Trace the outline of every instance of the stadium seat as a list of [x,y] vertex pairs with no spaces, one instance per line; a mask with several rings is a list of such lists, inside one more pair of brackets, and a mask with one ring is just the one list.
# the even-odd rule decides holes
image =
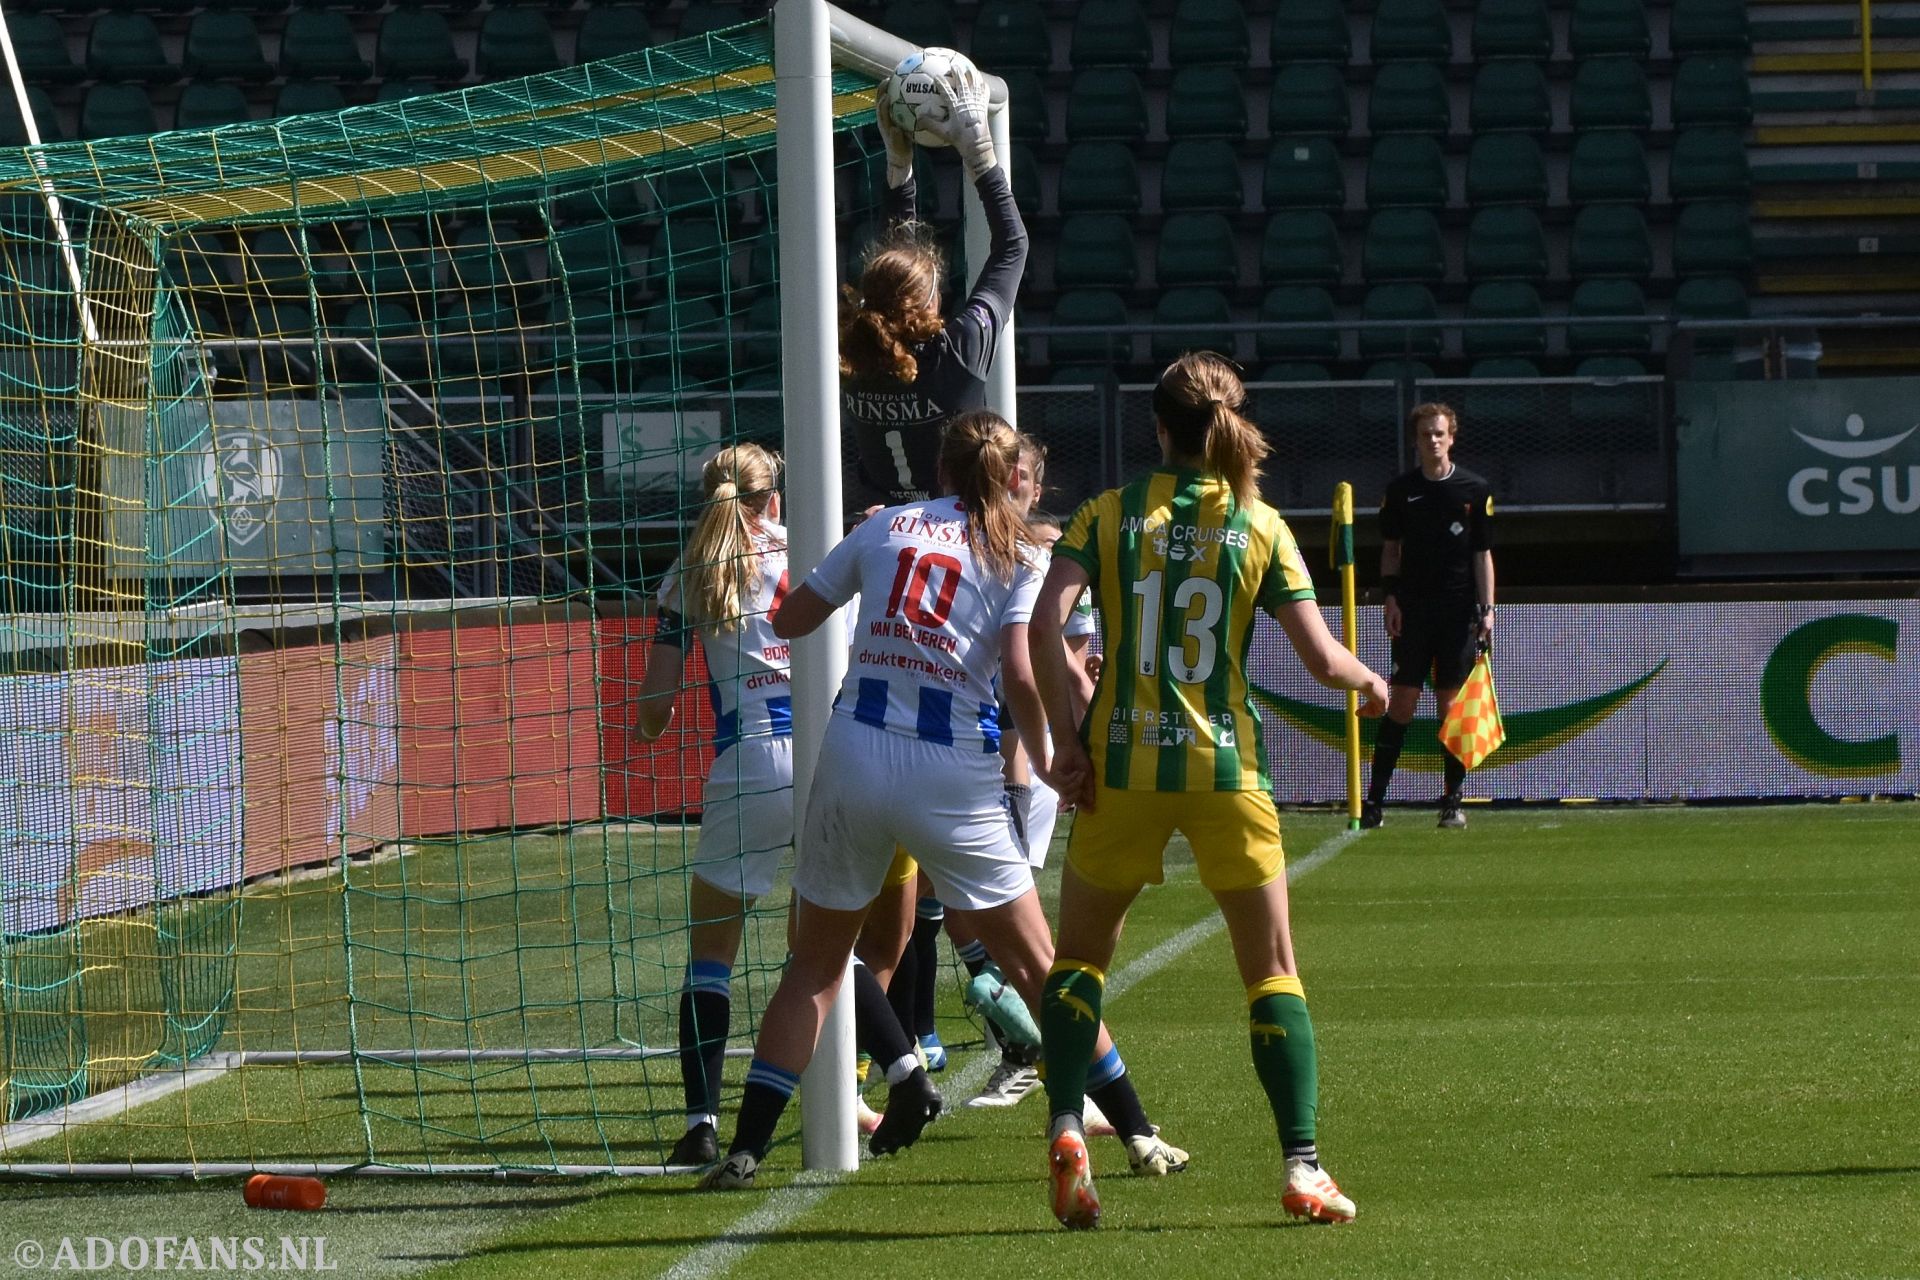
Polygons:
[[1269,361],[1288,359],[1337,360],[1341,353],[1341,335],[1336,323],[1336,308],[1331,296],[1325,289],[1308,287],[1283,287],[1270,290],[1264,298],[1258,316],[1260,322],[1304,324],[1312,327],[1291,330],[1258,332],[1254,345],[1258,358]]
[[1547,241],[1538,216],[1531,208],[1506,207],[1482,209],[1475,214],[1469,226],[1465,254],[1467,275],[1470,280],[1542,280],[1548,275],[1549,262]]
[[1041,215],[1043,202],[1043,187],[1038,163],[1029,144],[1014,141],[1011,146],[1010,182],[1017,206],[1028,221]]
[[1277,214],[1269,219],[1261,247],[1261,280],[1270,284],[1296,283],[1339,284],[1343,274],[1342,246],[1339,233],[1329,214],[1316,210],[1301,210]]
[[229,83],[193,82],[183,87],[176,106],[174,128],[180,130],[198,130],[251,121],[252,117],[246,94],[238,85]]
[[1675,72],[1671,92],[1672,122],[1676,129],[1696,125],[1746,125],[1752,117],[1751,87],[1744,59],[1737,56],[1719,54],[1690,57],[1680,62]]
[[1322,382],[1333,380],[1329,369],[1321,364],[1309,362],[1277,362],[1263,367],[1254,381],[1268,383]]
[[1645,279],[1652,271],[1652,246],[1644,216],[1638,207],[1625,205],[1595,205],[1581,209],[1575,219],[1570,242],[1570,267],[1572,275],[1581,279],[1604,276]]
[[1376,74],[1368,99],[1368,132],[1375,137],[1395,133],[1414,133],[1444,135],[1450,130],[1450,101],[1445,78],[1439,67],[1426,63],[1405,63],[1382,66]]
[[1469,368],[1468,377],[1472,379],[1497,380],[1518,380],[1535,379],[1541,376],[1538,366],[1528,359],[1511,356],[1499,356],[1476,360]]
[[1504,203],[1545,205],[1549,192],[1546,168],[1539,143],[1528,135],[1490,135],[1475,138],[1470,149],[1466,170],[1466,196],[1470,206]]
[[1448,203],[1450,192],[1446,162],[1438,141],[1430,137],[1388,137],[1375,143],[1369,158],[1366,175],[1366,195],[1368,207],[1375,208],[1402,206],[1438,208]]
[[537,280],[526,244],[514,239],[498,240],[495,230],[484,224],[472,224],[458,232],[448,250],[448,287],[462,293],[488,292],[507,293],[530,287]]
[[99,80],[156,84],[178,79],[179,69],[166,54],[153,18],[143,13],[106,11],[94,17],[87,41],[86,64],[88,74]]
[[1223,214],[1212,212],[1174,214],[1166,219],[1160,235],[1156,259],[1156,282],[1159,286],[1180,285],[1211,285],[1226,288],[1236,284],[1241,273],[1236,239],[1232,226]]
[[1060,213],[1099,212],[1134,213],[1141,208],[1141,193],[1137,166],[1131,149],[1119,142],[1083,142],[1070,146],[1059,168],[1058,205]]
[[368,297],[416,297],[437,292],[441,284],[441,259],[427,244],[421,232],[409,223],[377,220],[354,235],[350,245],[350,268],[357,281],[357,292]]
[[1552,125],[1552,108],[1546,79],[1538,64],[1530,61],[1493,61],[1482,66],[1475,77],[1471,91],[1469,117],[1471,131],[1476,134],[1500,131],[1548,132]]
[[692,0],[682,12],[676,38],[684,39],[733,27],[755,20],[759,15],[737,4],[708,2],[704,0]]
[[1148,114],[1146,100],[1139,77],[1134,71],[1124,68],[1095,68],[1077,73],[1073,80],[1066,111],[1066,132],[1069,141],[1108,139],[1132,141],[1144,138],[1148,131]]
[[1475,61],[1503,58],[1519,58],[1543,61],[1551,56],[1553,48],[1553,32],[1545,0],[1481,0],[1475,11],[1472,27],[1472,48]]
[[1109,331],[1100,333],[1049,335],[1048,340],[1049,360],[1056,365],[1074,362],[1101,364],[1127,361],[1130,357],[1131,337],[1117,331],[1129,323],[1127,308],[1119,293],[1108,290],[1084,290],[1064,293],[1056,301],[1051,320],[1054,325],[1098,327]]
[[1648,372],[1639,360],[1623,356],[1595,356],[1581,360],[1574,370],[1572,376],[1600,380],[1644,377]]
[[1080,0],[1072,29],[1068,60],[1075,69],[1099,66],[1144,69],[1152,61],[1153,45],[1146,13],[1138,0]]
[[1569,161],[1568,176],[1569,199],[1576,205],[1619,200],[1643,205],[1650,199],[1651,187],[1645,149],[1637,134],[1620,130],[1604,130],[1580,134],[1576,139]]
[[1369,381],[1388,381],[1417,383],[1431,381],[1435,376],[1434,369],[1423,361],[1396,359],[1382,359],[1370,364],[1361,375],[1363,379]]
[[152,134],[158,129],[153,103],[145,88],[136,84],[103,84],[90,87],[83,99],[79,119],[79,132],[81,140],[97,140],[112,137]]
[[1681,131],[1675,138],[1671,151],[1668,189],[1670,198],[1679,201],[1707,198],[1745,198],[1752,187],[1745,140],[1741,130],[1705,127]]
[[1297,62],[1323,62],[1345,64],[1351,60],[1351,39],[1344,0],[1279,0],[1271,24],[1270,57],[1275,68]]
[[1462,326],[1462,349],[1467,356],[1544,354],[1547,347],[1546,327],[1542,322],[1543,310],[1538,292],[1532,284],[1520,281],[1500,281],[1478,284],[1471,291],[1465,309],[1465,318],[1477,320],[1513,320],[1512,324]]
[[1166,105],[1166,132],[1171,139],[1210,137],[1244,139],[1249,131],[1245,97],[1238,71],[1230,67],[1194,66],[1181,69],[1174,74]]
[[952,12],[945,0],[891,0],[882,12],[879,23],[883,29],[919,46],[956,47],[957,41]]
[[1375,63],[1402,61],[1445,63],[1451,59],[1452,45],[1450,27],[1442,0],[1378,0],[1371,25],[1370,60]]
[[411,7],[399,7],[387,14],[379,29],[375,62],[378,73],[385,78],[405,78],[437,82],[463,79],[468,71],[467,63],[455,50],[446,16],[437,11]]
[[1004,75],[1007,70],[1022,69],[1045,72],[1052,63],[1051,32],[1041,0],[985,0],[975,17],[971,33],[969,54],[981,67]]
[[1238,0],[1179,0],[1169,26],[1169,60],[1175,68],[1205,65],[1244,67],[1250,60],[1250,36],[1246,16]]
[[[1362,303],[1362,321],[1429,322],[1438,320],[1438,309],[1432,294],[1426,286],[1413,283],[1397,283],[1376,286],[1368,291]],[[1416,355],[1438,355],[1442,347],[1442,330],[1430,323],[1423,326],[1400,329],[1386,327],[1359,329],[1359,346],[1362,357],[1386,356],[1404,352]]]
[[1077,214],[1063,221],[1054,256],[1054,286],[1062,290],[1088,287],[1131,288],[1137,283],[1139,267],[1132,226],[1128,219],[1116,214]]
[[[731,288],[736,262],[736,248],[722,227],[706,210],[692,210],[667,220],[648,261],[648,278],[657,291],[667,290],[666,256],[671,253],[674,294],[684,300],[699,296],[720,296]],[[597,242],[604,247],[604,237]]]
[[[1679,319],[1746,319],[1749,315],[1749,302],[1745,287],[1739,280],[1727,278],[1703,278],[1682,281],[1676,288],[1673,299],[1673,313]],[[1732,341],[1730,334],[1725,340]]]
[[1374,214],[1368,223],[1363,242],[1362,274],[1369,283],[1392,281],[1440,281],[1446,276],[1446,256],[1438,222],[1430,211],[1420,209],[1391,209]]
[[1167,333],[1156,333],[1150,340],[1150,359],[1163,365],[1188,350],[1208,350],[1233,358],[1236,354],[1236,338],[1228,299],[1218,289],[1184,287],[1163,291],[1154,309],[1152,321],[1155,325],[1218,325],[1214,330]]
[[1676,220],[1673,239],[1673,270],[1678,276],[1741,275],[1752,269],[1754,251],[1750,209],[1745,201],[1701,201],[1683,206]]
[[9,12],[5,19],[23,77],[31,85],[70,83],[84,79],[88,72],[72,58],[64,30],[59,19],[45,13]]
[[1649,24],[1643,0],[1575,0],[1569,24],[1569,50],[1576,60],[1603,55],[1625,55],[1644,59],[1652,48]]
[[231,79],[255,82],[273,79],[276,71],[263,54],[260,36],[252,17],[244,12],[209,8],[195,15],[185,37],[183,68],[189,77],[204,79]]
[[[1627,280],[1588,280],[1576,286],[1567,310],[1570,317],[1600,319],[1646,315],[1646,303],[1643,291],[1637,283]],[[1650,347],[1650,330],[1646,324],[1623,321],[1619,323],[1568,325],[1567,338],[1569,350],[1575,353],[1611,351],[1647,351]]]
[[[60,113],[51,96],[46,90],[36,85],[27,88],[28,99],[42,141],[60,141],[66,139]],[[0,98],[0,146],[27,146],[28,138],[24,123],[20,115],[15,94],[2,94]],[[36,196],[31,199],[44,207],[44,203]]]
[[1573,129],[1578,132],[1601,128],[1648,129],[1652,121],[1651,97],[1645,73],[1639,61],[1622,57],[1594,57],[1578,63],[1570,94],[1570,118]]
[[1750,35],[1746,0],[1674,0],[1670,13],[1669,48],[1674,56],[1681,57],[1697,53],[1745,51],[1749,48]]
[[1231,143],[1219,139],[1178,141],[1169,148],[1162,172],[1161,203],[1162,210],[1217,210],[1237,212],[1245,201],[1238,157]]
[[554,34],[545,14],[540,8],[520,5],[497,6],[488,12],[478,35],[476,62],[479,74],[486,79],[518,78],[556,70],[562,65],[555,42]]
[[243,237],[241,260],[242,280],[250,292],[270,296],[305,297],[315,276],[313,265],[283,227],[267,227]]
[[289,79],[330,79],[363,80],[372,74],[372,68],[362,56],[350,19],[342,12],[301,8],[290,13],[280,43],[280,68]]
[[1346,204],[1346,186],[1338,152],[1329,138],[1315,137],[1279,140],[1270,148],[1263,181],[1263,200],[1268,209],[1295,208],[1338,209]]
[[[378,301],[359,301],[352,304],[339,322],[327,326],[329,332],[341,337],[369,340],[375,359],[399,377],[410,380],[424,375],[429,367],[424,331],[419,320],[410,308],[397,300],[383,299]],[[380,378],[378,372],[344,355],[338,357],[352,370],[350,376],[373,382]]]
[[219,232],[202,231],[188,233],[168,241],[165,256],[168,283],[176,287],[209,291],[226,291],[233,285],[232,272],[238,254]]
[[645,9],[635,5],[595,5],[588,7],[582,14],[576,36],[575,62],[585,63],[645,50],[654,44],[653,31]]
[[1344,74],[1338,66],[1320,63],[1298,63],[1281,68],[1274,78],[1269,105],[1269,133],[1276,137],[1298,134],[1339,136],[1346,134],[1350,127],[1350,105]]
[[[592,293],[623,294],[631,283],[631,273],[625,248],[613,224],[600,220],[553,231],[548,249],[549,274],[556,282],[564,280],[568,288]],[[698,219],[690,218],[675,225],[677,233]],[[698,238],[698,232],[684,232]]]

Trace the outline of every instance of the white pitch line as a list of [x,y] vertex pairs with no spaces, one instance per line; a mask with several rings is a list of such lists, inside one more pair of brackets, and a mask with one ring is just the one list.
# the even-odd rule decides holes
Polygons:
[[99,1120],[118,1117],[131,1110],[214,1079],[238,1067],[242,1055],[234,1052],[215,1052],[176,1068],[151,1073],[126,1084],[0,1128],[0,1157],[8,1157],[18,1149],[59,1136],[68,1129]]
[[[770,1194],[760,1205],[731,1224],[719,1238],[690,1252],[665,1273],[661,1280],[714,1280],[730,1271],[761,1243],[762,1238],[784,1229],[825,1200],[846,1176],[840,1172],[799,1176],[792,1185]],[[1109,976],[1102,999],[1110,1000],[1156,973],[1225,927],[1220,915],[1213,913],[1160,943]],[[1307,856],[1287,867],[1289,885],[1334,858],[1363,833],[1344,829],[1315,847]],[[981,1053],[951,1083],[953,1096],[969,1096],[994,1066],[991,1054]]]

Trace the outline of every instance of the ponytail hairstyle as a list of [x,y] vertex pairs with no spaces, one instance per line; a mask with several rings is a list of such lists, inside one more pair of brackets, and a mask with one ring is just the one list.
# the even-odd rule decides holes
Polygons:
[[848,378],[912,383],[917,376],[918,364],[912,348],[941,332],[939,286],[945,270],[944,257],[927,234],[912,223],[874,245],[864,258],[858,290],[844,286],[839,338],[841,374]]
[[1173,453],[1201,461],[1204,470],[1226,481],[1241,505],[1257,497],[1260,465],[1272,450],[1258,428],[1238,411],[1245,400],[1245,389],[1233,365],[1221,356],[1205,351],[1183,353],[1163,373],[1152,395],[1157,423],[1167,431]]
[[1026,523],[1013,504],[1009,489],[1020,454],[1020,437],[1002,417],[985,409],[960,414],[949,423],[942,438],[940,469],[948,493],[962,501],[966,514],[974,557],[1002,582],[1011,577],[1015,565],[1027,563],[1020,547],[1026,536]]
[[780,458],[757,444],[745,443],[723,449],[704,466],[703,489],[707,499],[684,553],[681,577],[682,605],[691,623],[731,633],[743,627],[742,612],[761,568],[753,536],[776,491],[780,473]]

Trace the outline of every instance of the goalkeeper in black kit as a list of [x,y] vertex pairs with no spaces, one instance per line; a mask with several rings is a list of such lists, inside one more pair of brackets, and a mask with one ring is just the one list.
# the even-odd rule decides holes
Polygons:
[[[1381,565],[1385,628],[1393,644],[1389,702],[1376,739],[1370,784],[1360,820],[1363,829],[1382,826],[1384,801],[1423,686],[1432,679],[1437,716],[1442,720],[1473,666],[1478,650],[1491,642],[1494,625],[1495,576],[1492,555],[1493,498],[1487,480],[1454,464],[1451,454],[1458,432],[1457,416],[1447,404],[1424,403],[1411,410],[1408,425],[1420,465],[1389,482],[1380,512],[1382,540]],[[1467,767],[1444,748],[1444,790],[1440,801],[1439,827],[1465,827],[1461,796]]]

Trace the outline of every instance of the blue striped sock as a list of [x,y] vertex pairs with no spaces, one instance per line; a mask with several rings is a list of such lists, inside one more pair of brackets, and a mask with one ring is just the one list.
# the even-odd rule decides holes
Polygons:
[[686,989],[692,991],[704,991],[730,997],[731,965],[725,962],[696,960],[689,963],[686,979]]
[[1086,1090],[1090,1093],[1118,1079],[1125,1074],[1126,1068],[1117,1050],[1117,1046],[1113,1046],[1100,1058],[1093,1063],[1088,1072]]
[[790,1098],[797,1089],[800,1081],[799,1075],[774,1066],[756,1057],[751,1062],[746,1078],[746,1084],[767,1088],[783,1098]]

